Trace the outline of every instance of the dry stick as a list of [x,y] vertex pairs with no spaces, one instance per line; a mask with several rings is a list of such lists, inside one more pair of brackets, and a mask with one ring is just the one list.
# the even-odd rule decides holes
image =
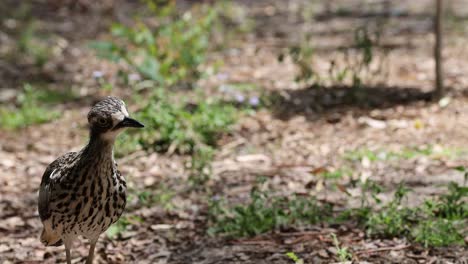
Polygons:
[[385,247],[373,249],[360,251],[355,252],[355,254],[367,254],[379,252],[385,251],[398,250],[402,250],[411,247],[411,245],[399,245],[401,246],[389,247]]

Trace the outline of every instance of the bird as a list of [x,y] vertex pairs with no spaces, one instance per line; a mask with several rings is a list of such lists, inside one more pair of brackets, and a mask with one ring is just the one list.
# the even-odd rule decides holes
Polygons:
[[79,152],[71,152],[64,154],[48,165],[43,175],[39,189],[38,210],[43,227],[40,239],[45,246],[65,246],[67,264],[71,264],[71,246],[80,235],[89,240],[89,252],[85,264],[92,264],[96,244],[100,235],[111,225],[119,219],[124,210],[126,203],[126,182],[117,167],[113,152],[114,144],[117,136],[127,128],[144,128],[143,124],[129,116],[125,103],[120,98],[109,96],[92,106],[87,116],[89,127],[89,142]]

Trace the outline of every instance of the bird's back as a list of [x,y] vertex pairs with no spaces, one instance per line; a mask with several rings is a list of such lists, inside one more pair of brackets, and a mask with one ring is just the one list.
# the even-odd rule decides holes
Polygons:
[[38,210],[40,218],[44,225],[43,231],[41,235],[41,241],[46,245],[61,245],[61,240],[60,233],[55,230],[52,225],[51,217],[54,212],[53,203],[57,198],[60,188],[68,187],[61,184],[70,173],[71,170],[76,162],[78,154],[77,152],[69,152],[58,158],[50,164],[47,167],[43,175],[39,191]]
[[63,155],[48,165],[43,175],[39,191],[38,209],[41,220],[44,221],[50,217],[51,213],[50,202],[54,200],[58,190],[61,187],[67,187],[60,184],[69,174],[71,170],[76,162],[78,154],[77,152],[70,152]]

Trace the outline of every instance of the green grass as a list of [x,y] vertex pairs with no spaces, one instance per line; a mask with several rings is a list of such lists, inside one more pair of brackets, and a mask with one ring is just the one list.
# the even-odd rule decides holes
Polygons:
[[[322,223],[331,224],[339,224],[346,220],[357,223],[364,229],[369,237],[379,237],[384,238],[403,237],[428,247],[433,246],[466,245],[464,238],[467,234],[464,228],[468,223],[468,209],[466,203],[468,195],[467,188],[453,183],[449,187],[447,193],[425,201],[422,205],[412,208],[406,206],[403,202],[409,190],[401,183],[396,191],[393,199],[379,208],[371,207],[369,201],[362,202],[361,207],[348,209],[340,212],[333,210],[333,206],[318,202],[312,197],[303,197],[299,196],[281,197],[271,196],[268,192],[260,191],[255,186],[251,193],[249,202],[245,204],[228,205],[221,199],[210,202],[209,211],[211,226],[208,231],[210,235],[218,233],[233,237],[241,237],[252,236],[273,231],[282,227],[303,226]],[[375,199],[377,204],[381,204],[376,195],[383,189],[372,184],[362,184],[361,189],[363,200]],[[349,260],[353,257],[348,250],[339,246],[336,239],[335,244],[337,248],[338,258],[342,261]]]
[[45,103],[49,103],[62,97],[60,95],[44,90],[40,90],[33,88],[30,84],[25,84],[23,91],[17,97],[16,106],[0,106],[0,127],[8,129],[15,129],[24,127],[35,124],[39,124],[48,122],[60,116],[60,112],[51,110]]

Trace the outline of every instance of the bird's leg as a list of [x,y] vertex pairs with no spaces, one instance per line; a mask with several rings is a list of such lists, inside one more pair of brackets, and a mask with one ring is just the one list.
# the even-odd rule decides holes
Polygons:
[[66,256],[67,264],[71,264],[71,257],[70,248],[66,246]]
[[70,249],[72,244],[71,240],[68,239],[64,239],[64,243],[66,252],[66,256],[67,264],[71,264],[71,254]]
[[95,238],[91,239],[90,240],[90,247],[88,257],[86,263],[87,264],[92,264],[93,260],[95,247],[98,240],[98,237]]

